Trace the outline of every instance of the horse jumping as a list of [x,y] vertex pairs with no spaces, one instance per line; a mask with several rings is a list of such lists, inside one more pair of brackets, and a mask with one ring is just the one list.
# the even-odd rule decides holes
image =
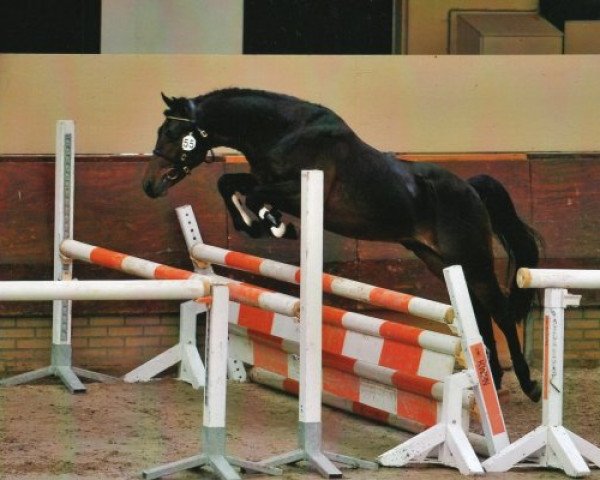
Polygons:
[[[533,382],[517,336],[516,324],[526,318],[533,296],[533,291],[518,289],[513,277],[508,294],[502,291],[494,271],[492,239],[495,233],[507,252],[512,265],[519,267],[536,267],[539,259],[538,236],[518,215],[507,191],[498,181],[487,175],[480,175],[464,181],[445,169],[430,163],[399,161],[393,153],[379,151],[366,143],[335,113],[328,108],[290,96],[258,90],[229,88],[192,98],[163,98],[168,108],[158,132],[158,139],[143,180],[144,192],[153,199],[163,195],[197,166],[212,159],[206,155],[213,147],[224,146],[236,149],[246,156],[251,173],[224,174],[218,181],[218,188],[236,228],[254,237],[269,235],[280,238],[296,238],[295,227],[282,221],[282,212],[298,217],[300,213],[300,171],[307,169],[319,169],[324,171],[324,228],[332,232],[357,239],[398,243],[415,253],[438,278],[443,279],[443,268],[457,264],[463,266],[481,334],[489,351],[490,363],[496,387],[500,389],[502,374],[492,330],[492,317],[506,337],[515,372],[524,393],[535,402],[542,394],[538,382]],[[245,196],[243,205],[238,195]]]

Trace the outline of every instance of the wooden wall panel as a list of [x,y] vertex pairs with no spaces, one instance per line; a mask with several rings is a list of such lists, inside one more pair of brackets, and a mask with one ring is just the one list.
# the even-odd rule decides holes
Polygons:
[[544,237],[546,244],[545,255],[547,259],[587,259],[600,257],[600,188],[600,161],[597,156],[555,156],[553,157],[537,157],[531,161],[532,171],[531,185],[533,202],[534,222],[536,227]]
[[[204,239],[208,243],[286,262],[298,264],[299,240],[251,239],[233,229],[217,189],[217,179],[225,172],[247,171],[247,164],[217,162],[201,166],[187,179],[172,189],[166,197],[154,200],[146,197],[141,188],[145,157],[78,157],[76,165],[75,218],[75,239],[156,261],[188,269],[192,268],[174,210],[178,205],[191,204],[199,221]],[[557,268],[600,268],[600,215],[600,194],[596,187],[600,182],[600,162],[597,156],[538,156],[526,161],[438,161],[442,165],[464,178],[480,173],[492,175],[505,185],[522,216],[542,234],[546,245],[542,266]],[[52,274],[52,251],[54,196],[54,166],[52,157],[2,157],[0,165],[0,279],[50,279]],[[364,242],[325,233],[325,269],[333,273],[439,300],[448,301],[443,283],[432,276],[420,261],[399,245]],[[177,302],[127,303],[90,303],[78,302],[79,313],[177,311]],[[125,278],[118,273],[83,264],[75,264],[75,276],[81,279],[104,278]],[[49,306],[12,304],[0,305],[0,315],[15,312],[43,313],[49,311]],[[503,279],[506,261],[504,252],[496,247],[497,269]],[[600,301],[600,296],[586,294],[587,304]]]
[[[145,161],[108,157],[77,159],[75,170],[75,206],[74,237],[78,240],[154,261],[188,269],[192,267],[174,209],[178,206],[189,203],[193,206],[207,242],[226,246],[226,215],[216,189],[216,180],[224,168],[223,162],[207,165],[170,191],[168,196],[154,200],[147,197],[142,190],[141,183]],[[20,159],[0,161],[0,223],[2,230],[0,237],[0,280],[31,280],[52,278],[54,215],[54,163],[48,158],[42,158],[37,161],[24,161]],[[141,304],[137,302],[78,302],[78,313],[112,311],[174,311],[178,308],[176,302],[154,302]],[[126,278],[123,274],[77,262],[74,268],[74,277],[81,279],[103,279]],[[50,311],[47,305],[2,304],[0,313],[25,310],[33,314]]]

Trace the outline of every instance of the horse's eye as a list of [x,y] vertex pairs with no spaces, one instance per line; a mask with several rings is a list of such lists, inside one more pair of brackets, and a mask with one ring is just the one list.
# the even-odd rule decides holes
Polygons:
[[167,137],[170,140],[174,141],[178,139],[180,135],[179,129],[177,125],[173,124],[170,124],[164,128],[164,133]]

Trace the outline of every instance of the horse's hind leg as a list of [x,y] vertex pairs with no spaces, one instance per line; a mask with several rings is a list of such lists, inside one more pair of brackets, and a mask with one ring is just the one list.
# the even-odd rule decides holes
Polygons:
[[495,277],[483,282],[479,281],[471,281],[471,287],[474,293],[480,300],[484,304],[484,308],[490,312],[506,339],[508,346],[515,374],[524,393],[533,401],[539,401],[541,394],[541,390],[538,382],[532,381],[529,367],[527,363],[521,347],[516,326],[516,319],[510,315],[506,296],[502,293]]
[[491,316],[475,297],[471,294],[472,303],[479,330],[487,350],[487,354],[494,383],[497,389],[501,388],[503,372],[499,359],[493,328]]
[[541,394],[541,388],[538,382],[531,380],[530,370],[521,347],[518,336],[515,319],[507,315],[499,317],[496,322],[502,331],[506,339],[513,364],[513,368],[523,391],[532,401],[536,402],[540,400]]
[[[488,309],[481,303],[478,297],[471,289],[471,286],[467,278],[472,303],[478,328],[488,352],[488,358],[492,375],[496,388],[500,389],[503,372],[499,360],[493,332],[492,319]],[[414,242],[403,242],[403,244],[419,257],[436,276],[443,280],[443,270],[447,265],[439,255],[427,246]],[[452,263],[457,264],[462,263],[457,261]]]
[[[435,214],[432,219],[435,248],[446,265],[458,264],[462,266],[472,299],[476,299],[482,310],[496,322],[507,340],[514,370],[523,391],[531,400],[538,401],[540,394],[540,386],[531,380],[530,371],[522,351],[517,333],[515,316],[510,313],[508,298],[502,291],[495,274],[492,244],[492,233],[487,212],[481,200],[473,190],[460,182],[449,180],[433,187],[435,194]],[[493,350],[493,338],[490,332],[486,341],[490,354]],[[492,367],[499,369],[499,361],[490,357]],[[501,370],[492,371],[495,378],[501,378]]]

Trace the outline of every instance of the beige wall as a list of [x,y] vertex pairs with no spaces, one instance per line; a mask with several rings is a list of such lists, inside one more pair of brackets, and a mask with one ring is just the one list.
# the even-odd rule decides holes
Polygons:
[[141,153],[152,151],[163,108],[160,94],[193,96],[218,87],[245,86],[280,91],[325,104],[338,112],[368,142],[379,149],[414,152],[574,151],[600,151],[600,83],[600,56],[591,55],[547,56],[334,56],[140,55],[0,55],[0,153],[50,153],[54,151],[55,122],[59,119],[75,119],[77,127],[77,152],[82,153]]

